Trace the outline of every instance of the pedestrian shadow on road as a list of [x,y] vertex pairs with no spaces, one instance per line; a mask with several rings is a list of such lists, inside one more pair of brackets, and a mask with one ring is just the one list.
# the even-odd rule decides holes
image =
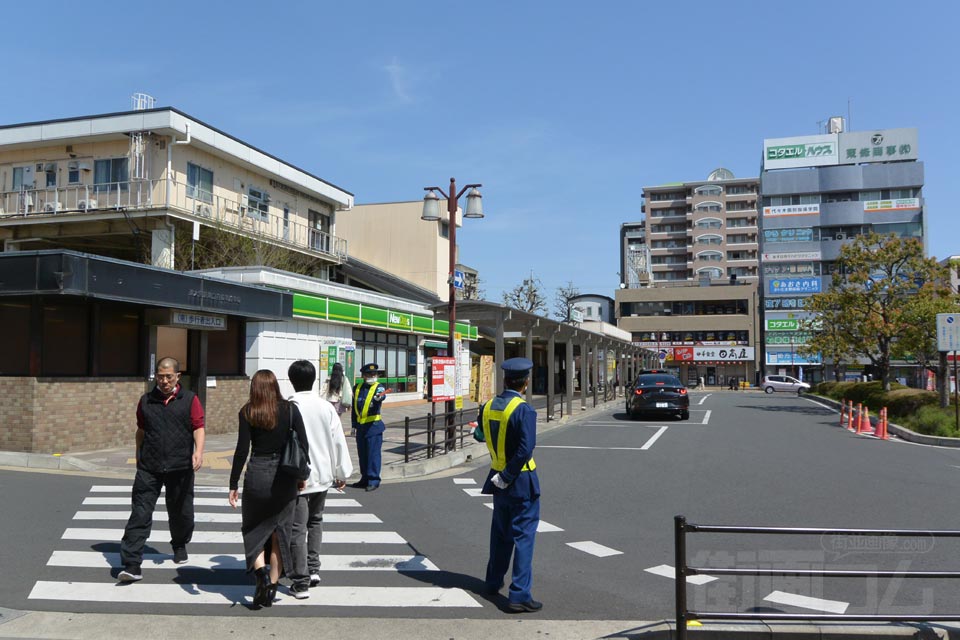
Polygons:
[[[490,593],[484,580],[476,576],[441,570],[417,570],[401,569],[399,573],[405,576],[436,587],[447,588],[456,588],[467,592],[494,605],[501,611],[505,613],[510,613],[508,608],[509,602],[508,598],[501,593]],[[413,545],[409,545],[415,554],[419,556],[423,555]]]

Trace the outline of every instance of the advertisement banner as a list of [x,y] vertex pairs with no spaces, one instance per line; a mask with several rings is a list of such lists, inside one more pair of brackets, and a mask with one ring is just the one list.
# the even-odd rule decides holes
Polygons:
[[796,345],[807,344],[812,338],[814,334],[809,332],[795,331],[789,331],[785,332],[771,332],[765,333],[765,344],[782,346],[787,345]]
[[816,239],[813,228],[785,228],[783,229],[763,229],[764,242],[808,242]]
[[815,294],[821,291],[819,278],[790,278],[786,279],[772,279],[768,281],[768,293],[773,295],[801,293],[804,294]]
[[820,134],[822,135],[769,139],[764,139],[763,170],[834,165],[838,164],[839,158],[839,142],[837,134]]
[[909,160],[918,160],[918,134],[916,128],[892,129],[840,133],[838,142],[840,149],[840,164],[851,164],[867,162],[879,162]]
[[766,252],[762,254],[762,262],[783,262],[820,261],[822,258],[822,253],[819,251],[810,251],[808,252]]
[[820,213],[820,208],[819,203],[815,204],[808,204],[777,206],[771,206],[763,207],[763,213],[764,217],[792,216],[817,215]]
[[798,309],[804,308],[806,302],[806,298],[783,297],[781,298],[764,298],[764,306],[765,310]]
[[821,355],[817,354],[813,356],[804,356],[795,352],[785,351],[766,351],[766,365],[806,365],[821,364]]
[[457,374],[456,359],[452,357],[444,357],[436,356],[431,359],[432,372],[431,381],[431,398],[433,402],[443,402],[455,399]]
[[479,390],[477,402],[483,404],[492,398],[495,394],[494,357],[488,355],[480,356],[479,383]]
[[864,201],[863,205],[865,213],[918,210],[920,209],[920,198],[902,198],[900,199],[876,200]]
[[694,362],[694,347],[677,347],[673,349],[673,360],[677,362]]
[[800,319],[766,319],[766,331],[799,331]]
[[754,347],[694,347],[694,361],[752,361],[754,358]]

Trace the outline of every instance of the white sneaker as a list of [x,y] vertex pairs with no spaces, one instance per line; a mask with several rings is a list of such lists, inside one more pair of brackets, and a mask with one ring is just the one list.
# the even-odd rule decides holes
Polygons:
[[129,565],[118,574],[118,579],[122,582],[133,582],[142,580],[142,574],[139,566]]
[[310,587],[315,587],[319,585],[321,581],[319,574],[311,574],[310,577]]
[[290,593],[297,599],[306,599],[310,597],[310,593],[308,587],[299,588],[295,585],[290,588]]

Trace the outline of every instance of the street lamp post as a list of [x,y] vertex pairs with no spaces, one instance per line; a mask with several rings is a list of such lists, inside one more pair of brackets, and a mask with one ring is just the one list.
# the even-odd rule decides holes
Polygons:
[[[455,178],[451,177],[448,192],[444,192],[440,187],[425,187],[423,210],[421,220],[433,222],[440,220],[440,213],[438,192],[447,198],[449,254],[448,291],[448,355],[455,358],[456,289],[454,278],[456,263],[456,218],[459,198],[469,190],[467,194],[467,207],[462,217],[476,219],[483,218],[482,197],[479,191],[480,184],[466,184],[458,193]],[[447,418],[446,449],[452,449],[455,443],[454,413],[456,409],[454,401],[446,401],[445,408]],[[459,368],[460,363],[455,360],[455,367]],[[458,387],[453,393],[460,392]]]

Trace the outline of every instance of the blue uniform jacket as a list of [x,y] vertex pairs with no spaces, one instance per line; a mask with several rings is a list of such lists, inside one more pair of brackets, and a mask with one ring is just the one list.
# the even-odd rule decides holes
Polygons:
[[[355,405],[351,412],[352,420],[352,426],[357,429],[366,429],[369,435],[374,435],[385,432],[384,424],[381,419],[365,425],[361,425],[358,419],[358,413],[362,411],[368,393],[384,393],[386,389],[381,385],[374,386],[364,382],[359,388],[358,394]],[[381,413],[382,397],[379,401],[375,396],[371,401],[370,406],[368,411],[368,415],[377,415]]]
[[[508,422],[505,446],[506,466],[500,473],[502,478],[510,484],[505,490],[497,489],[489,479],[497,472],[491,468],[482,489],[482,494],[503,494],[520,499],[533,499],[540,496],[540,487],[536,470],[530,471],[520,471],[532,456],[536,443],[536,411],[525,401],[515,409]],[[514,397],[523,397],[514,390],[506,390],[494,399],[494,406],[500,410]],[[491,424],[491,438],[495,444],[497,441],[498,429],[503,426],[494,421]],[[483,406],[481,406],[478,418],[478,425],[483,426]]]

